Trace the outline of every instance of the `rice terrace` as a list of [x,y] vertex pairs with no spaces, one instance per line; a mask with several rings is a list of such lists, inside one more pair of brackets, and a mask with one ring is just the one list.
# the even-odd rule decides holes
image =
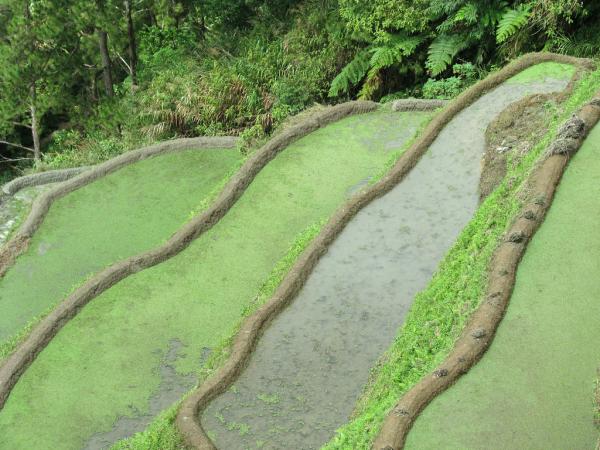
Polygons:
[[26,1],[25,11],[13,0],[0,1],[0,61],[14,68],[0,74],[0,166],[3,182],[0,194],[0,450],[398,449],[600,449],[600,124],[600,40],[592,35],[600,10],[590,3],[567,0],[486,2],[423,0],[240,2],[159,3]]

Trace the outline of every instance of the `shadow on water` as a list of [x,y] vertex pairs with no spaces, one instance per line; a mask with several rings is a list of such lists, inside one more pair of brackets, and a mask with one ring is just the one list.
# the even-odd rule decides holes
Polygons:
[[511,103],[532,93],[558,91],[566,86],[567,80],[547,80],[542,83],[505,84],[488,93],[453,119],[443,130],[422,159],[400,185],[362,210],[348,225],[321,260],[294,302],[274,320],[261,339],[246,369],[233,388],[213,401],[202,417],[203,426],[220,449],[260,448],[277,449],[314,449],[328,441],[339,426],[346,422],[376,360],[390,345],[416,293],[424,288],[441,260],[477,208],[480,159],[485,147],[484,131],[494,117]]

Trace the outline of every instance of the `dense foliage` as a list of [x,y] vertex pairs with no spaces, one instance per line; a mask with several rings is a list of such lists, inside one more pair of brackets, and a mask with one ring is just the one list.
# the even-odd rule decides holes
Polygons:
[[124,150],[157,139],[204,134],[244,134],[250,138],[263,136],[284,118],[326,98],[331,80],[352,54],[353,49],[333,0],[231,0],[224,2],[213,0],[169,2],[162,0],[29,0],[0,0],[0,141],[0,152],[4,163],[29,165],[35,157],[37,168],[58,167],[98,162]]
[[520,53],[540,49],[594,57],[600,47],[598,18],[600,6],[590,0],[178,0],[0,0],[0,174],[9,168],[29,167],[35,159],[36,169],[94,163],[152,140],[203,134],[242,134],[248,142],[267,134],[285,118],[316,102],[334,102],[356,97],[379,100],[408,96],[450,98],[494,67]]
[[340,12],[353,36],[364,47],[333,81],[329,96],[336,97],[343,93],[357,94],[363,98],[377,98],[393,90],[402,90],[407,94],[421,94],[420,87],[429,78],[440,77],[449,72],[453,62],[469,62],[482,69],[486,69],[527,51],[545,50],[569,53],[581,56],[594,56],[599,48],[597,19],[600,9],[596,2],[577,0],[377,0],[366,2],[359,0],[339,0]]

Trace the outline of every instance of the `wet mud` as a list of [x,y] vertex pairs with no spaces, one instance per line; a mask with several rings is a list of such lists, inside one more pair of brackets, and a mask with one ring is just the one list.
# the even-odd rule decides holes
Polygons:
[[[144,430],[160,412],[168,408],[193,387],[196,382],[196,377],[192,375],[180,375],[175,369],[174,364],[180,356],[180,352],[185,351],[183,344],[178,339],[172,339],[169,344],[169,348],[159,368],[161,382],[157,391],[149,398],[149,407],[146,414],[134,409],[131,416],[119,418],[110,431],[93,435],[82,449],[87,450],[102,450],[110,448],[114,443]],[[210,354],[212,349],[204,348],[199,360],[199,364],[203,365]]]
[[536,94],[514,103],[507,108],[491,123],[486,132],[487,147],[482,159],[482,170],[480,184],[480,199],[481,203],[499,185],[506,175],[509,166],[516,167],[548,130],[544,124],[549,123],[556,108],[557,95],[548,94]]
[[27,213],[35,198],[41,193],[51,188],[53,184],[48,185],[29,187],[21,190],[11,196],[4,196],[0,201],[0,246],[4,244],[8,239],[13,231]]
[[505,84],[486,94],[454,118],[439,135],[423,158],[398,186],[360,211],[323,256],[297,298],[265,331],[247,367],[233,387],[210,404],[201,418],[203,427],[218,448],[313,449],[325,443],[339,426],[346,422],[368,378],[370,369],[392,341],[416,293],[425,287],[441,259],[475,211],[479,198],[480,159],[485,148],[485,129],[494,117],[511,103],[533,93],[562,91],[569,80],[546,79],[543,83],[517,83]]

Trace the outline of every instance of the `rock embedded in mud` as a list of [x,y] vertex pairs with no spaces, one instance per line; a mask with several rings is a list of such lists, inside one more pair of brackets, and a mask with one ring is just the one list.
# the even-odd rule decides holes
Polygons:
[[575,152],[579,146],[578,140],[570,138],[559,138],[553,142],[549,149],[548,153],[549,155],[570,154]]
[[394,410],[394,414],[398,415],[399,416],[407,416],[410,414],[409,411],[401,407],[396,407]]
[[581,138],[583,134],[585,129],[585,122],[580,118],[575,115],[573,115],[567,122],[560,127],[558,133],[558,137],[565,138],[569,138],[576,139]]
[[527,210],[523,215],[523,216],[525,219],[533,221],[537,219],[537,217],[535,213],[531,210]]
[[557,135],[557,139],[549,146],[548,155],[565,154],[573,153],[578,149],[580,144],[580,139],[585,135],[585,122],[580,118],[575,115],[573,115],[567,122],[560,127]]
[[476,328],[471,334],[472,337],[476,339],[479,339],[485,337],[487,334],[486,330],[482,328]]
[[520,231],[515,231],[510,234],[508,238],[508,241],[514,243],[520,243],[524,241],[526,236],[524,232]]
[[502,305],[502,303],[501,292],[494,292],[488,296],[487,303],[495,307],[498,307]]
[[537,205],[541,206],[545,206],[546,204],[546,197],[544,194],[540,194],[535,197],[534,202]]
[[439,369],[435,371],[434,370],[434,375],[439,378],[447,376],[449,372],[448,371],[447,369]]

